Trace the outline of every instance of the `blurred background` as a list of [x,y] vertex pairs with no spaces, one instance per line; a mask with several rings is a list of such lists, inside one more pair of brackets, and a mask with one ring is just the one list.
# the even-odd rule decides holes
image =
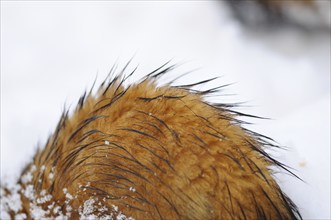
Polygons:
[[286,146],[286,150],[271,152],[277,159],[293,168],[294,172],[304,180],[303,182],[281,171],[275,176],[286,193],[293,199],[301,211],[304,219],[330,219],[330,26],[330,1],[316,0],[277,1],[253,0],[248,1],[141,1],[100,1],[96,2],[82,1],[1,1],[1,181],[12,181],[19,176],[21,170],[32,158],[38,146],[42,147],[48,137],[54,129],[64,106],[73,108],[82,92],[91,87],[96,76],[99,83],[106,76],[112,65],[116,62],[123,65],[133,56],[132,69],[139,64],[138,69],[132,80],[137,79],[171,59],[173,63],[183,63],[173,74],[173,76],[200,68],[178,81],[184,83],[198,81],[212,77],[221,76],[216,82],[208,84],[210,87],[222,84],[234,83],[223,91],[225,95],[211,98],[211,100],[221,102],[246,102],[238,111],[270,118],[272,120],[254,120],[248,128],[271,137],[281,146]]

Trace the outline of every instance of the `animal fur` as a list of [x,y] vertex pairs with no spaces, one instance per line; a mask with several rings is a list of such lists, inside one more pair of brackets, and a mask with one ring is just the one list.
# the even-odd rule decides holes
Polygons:
[[248,116],[233,110],[231,105],[210,103],[204,100],[204,95],[217,92],[218,88],[202,91],[193,90],[193,86],[208,82],[208,80],[189,85],[173,86],[169,84],[157,87],[157,79],[174,67],[167,64],[149,74],[138,83],[127,86],[122,85],[128,77],[121,75],[111,78],[102,83],[96,95],[87,92],[81,97],[73,114],[69,116],[67,110],[63,113],[55,131],[42,150],[37,152],[32,163],[23,171],[16,190],[4,189],[1,198],[9,198],[15,194],[21,201],[21,207],[15,209],[11,207],[9,202],[2,204],[7,210],[12,218],[19,216],[29,219],[37,219],[41,217],[79,219],[89,218],[112,219],[246,219],[301,219],[299,212],[293,203],[282,191],[272,176],[271,165],[287,169],[263,150],[272,145],[266,137],[243,128],[238,116]]
[[324,9],[330,8],[330,1],[310,0],[237,0],[221,1],[227,5],[228,5],[234,17],[240,21],[243,24],[249,28],[253,28],[254,30],[267,28],[269,30],[277,30],[278,27],[288,27],[310,32],[330,32],[329,11]]

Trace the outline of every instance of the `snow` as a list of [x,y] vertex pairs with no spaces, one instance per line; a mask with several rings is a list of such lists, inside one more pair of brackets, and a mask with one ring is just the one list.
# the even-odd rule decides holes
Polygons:
[[48,194],[49,195],[46,195],[46,191],[44,190],[42,190],[41,195],[42,196],[44,197],[37,198],[36,202],[38,203],[36,204],[43,204],[51,200],[52,198],[52,196]]
[[133,187],[129,187],[129,190],[133,192],[136,192],[136,189]]
[[[1,201],[1,209],[0,207],[1,215],[1,219],[7,219],[4,217],[6,216],[2,217],[3,213],[8,213],[5,211],[9,209],[6,206],[10,207],[15,213],[19,211],[21,208],[22,206],[20,193],[19,195],[18,191],[20,190],[20,186],[18,185],[13,185],[10,189],[12,193],[11,195],[6,197],[2,189],[1,192],[1,198],[5,201]],[[5,215],[7,214],[4,214]]]
[[[48,194],[46,190],[42,190],[38,196],[32,185],[28,184],[23,190],[20,185],[11,185],[6,185],[7,194],[1,187],[0,214],[0,219],[10,219],[9,213],[13,214],[15,219],[26,219],[27,216],[23,213],[21,213],[23,208],[21,194],[27,199],[29,200],[29,213],[33,219],[48,219],[49,214],[56,219],[70,219],[72,208],[70,204],[74,197],[69,193],[67,188],[62,188],[66,199],[64,209],[61,208],[63,204],[58,204],[58,200],[53,200],[52,195]],[[135,220],[131,217],[128,217],[118,210],[118,206],[112,205],[113,210],[109,210],[100,200],[97,204],[98,198],[91,197],[82,203],[84,204],[78,208],[80,218],[87,219],[93,219],[110,220],[114,218],[124,220]],[[45,210],[44,205],[47,205],[48,209]],[[93,214],[96,210],[98,211],[97,215]],[[77,196],[78,192],[75,196],[75,199]],[[107,200],[101,200],[104,202]]]
[[40,169],[40,172],[43,172],[45,169],[46,168],[45,165],[42,165]]
[[[27,219],[27,218],[26,214],[22,213],[23,214],[19,214],[15,215],[15,220],[22,220]],[[4,219],[8,219],[6,218],[1,218]]]
[[42,207],[32,203],[31,205],[30,203],[30,211],[32,219],[40,219],[45,218],[45,217],[49,212],[49,210],[45,211]]
[[54,177],[54,173],[50,172],[48,176],[48,177],[51,181]]
[[27,185],[25,189],[23,190],[24,194],[24,196],[30,200],[31,201],[33,201],[35,198],[35,192],[34,188],[32,184],[28,184],[30,185]]
[[22,176],[21,179],[23,184],[27,183],[31,181],[33,177],[31,173],[32,172],[28,172]]
[[67,199],[72,200],[73,198],[73,196],[71,194],[67,193],[66,196]]
[[[272,118],[272,120],[258,120],[248,127],[273,138],[282,146],[286,146],[288,150],[273,153],[275,157],[295,169],[295,173],[302,178],[302,182],[283,173],[277,174],[277,178],[284,190],[298,205],[305,219],[330,219],[330,33],[303,32],[292,28],[264,31],[247,30],[231,17],[226,7],[216,1],[124,2],[91,2],[1,1],[1,181],[12,181],[19,176],[20,172],[32,158],[38,146],[42,147],[48,136],[54,129],[64,105],[73,107],[84,90],[90,88],[97,74],[99,82],[106,76],[113,63],[118,60],[120,66],[135,54],[132,67],[139,63],[138,71],[131,82],[174,57],[173,62],[185,63],[173,75],[179,74],[200,67],[201,69],[179,80],[179,82],[189,83],[217,76],[222,76],[212,85],[234,83],[223,92],[236,95],[215,97],[216,101],[247,102],[239,110],[251,114]],[[29,197],[36,196],[29,187],[25,191]],[[29,182],[32,177],[28,175],[21,180]],[[1,219],[7,213],[1,211]]]
[[86,200],[84,203],[83,210],[81,214],[80,212],[81,216],[87,216],[93,213],[94,209],[94,205],[93,205],[95,201],[94,199],[88,199],[90,200]]

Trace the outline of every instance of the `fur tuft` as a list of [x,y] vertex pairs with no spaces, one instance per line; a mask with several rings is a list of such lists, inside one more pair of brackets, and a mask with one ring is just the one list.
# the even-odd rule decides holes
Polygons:
[[[116,70],[115,65],[108,78],[101,84],[96,95],[92,95],[91,91],[82,95],[73,114],[69,116],[68,111],[64,111],[54,133],[41,151],[37,152],[32,163],[26,167],[18,183],[19,187],[15,192],[21,200],[21,207],[15,211],[9,204],[4,205],[12,218],[16,215],[25,215],[28,219],[42,217],[65,217],[72,219],[94,217],[102,219],[115,219],[121,216],[130,219],[287,219],[297,219],[301,218],[298,210],[292,201],[285,195],[272,177],[271,166],[277,166],[288,171],[284,165],[274,159],[263,150],[268,147],[274,146],[268,138],[243,128],[238,117],[247,115],[234,111],[231,104],[223,104],[209,103],[203,99],[205,95],[217,92],[223,86],[205,91],[197,91],[192,87],[211,81],[207,80],[193,84],[177,86],[166,85],[157,87],[157,79],[170,71],[175,67],[166,63],[135,84],[124,86],[125,82],[134,72],[124,76],[127,66],[115,77],[111,77]],[[9,197],[14,193],[7,189],[2,193],[2,197]]]

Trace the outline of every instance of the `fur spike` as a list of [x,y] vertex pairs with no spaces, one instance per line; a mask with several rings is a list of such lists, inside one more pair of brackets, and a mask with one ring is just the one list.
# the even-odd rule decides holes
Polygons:
[[205,100],[206,95],[220,92],[226,85],[200,91],[191,88],[213,81],[216,77],[190,84],[175,86],[166,83],[162,86],[157,86],[157,80],[176,67],[168,62],[148,74],[137,83],[126,86],[125,82],[137,71],[138,66],[126,75],[131,59],[118,74],[114,76],[118,64],[113,66],[106,79],[102,82],[96,95],[85,92],[78,101],[78,106],[70,117],[68,111],[64,111],[54,133],[47,142],[45,148],[37,152],[32,162],[23,171],[18,183],[20,188],[16,190],[4,189],[1,198],[8,198],[17,194],[21,200],[21,207],[16,211],[1,199],[2,205],[12,218],[25,215],[26,219],[47,218],[67,218],[71,219],[86,218],[113,219],[253,219],[301,219],[300,213],[295,205],[282,191],[273,177],[271,168],[277,167],[298,178],[288,167],[270,156],[265,150],[270,147],[279,148],[272,139],[242,127],[245,122],[239,118],[245,117],[262,118],[232,110],[241,103],[210,103]]

